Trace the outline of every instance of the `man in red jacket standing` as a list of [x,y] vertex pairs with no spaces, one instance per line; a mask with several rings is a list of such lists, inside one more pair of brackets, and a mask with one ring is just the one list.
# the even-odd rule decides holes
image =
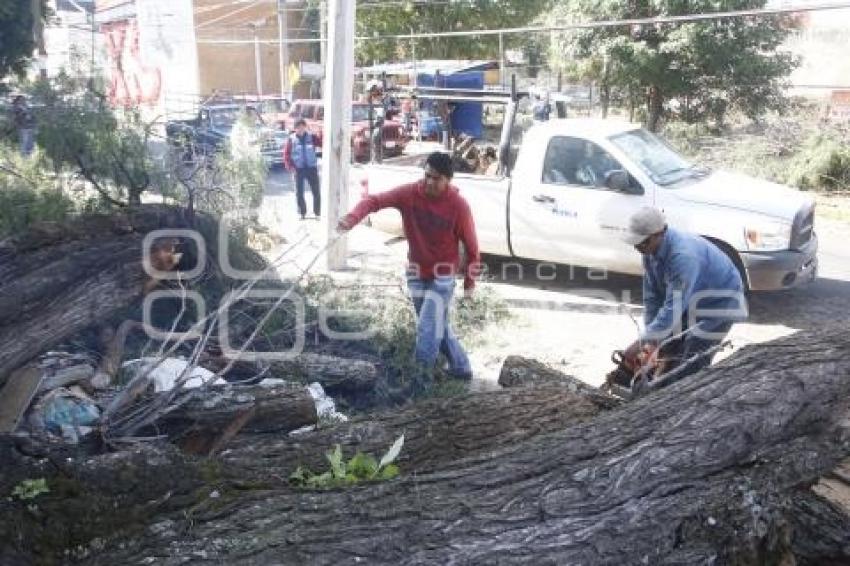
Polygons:
[[397,208],[402,216],[404,232],[409,244],[407,280],[410,293],[417,315],[416,360],[430,372],[441,352],[447,357],[451,375],[463,379],[471,379],[472,370],[467,356],[450,326],[449,309],[455,286],[455,276],[461,269],[458,243],[463,243],[466,253],[466,264],[463,268],[465,297],[471,296],[480,266],[480,258],[473,218],[468,203],[450,183],[453,173],[451,158],[448,154],[436,152],[428,155],[423,179],[417,182],[400,186],[388,192],[366,197],[348,214],[341,219],[337,228],[340,232],[347,232],[369,214],[385,208]]

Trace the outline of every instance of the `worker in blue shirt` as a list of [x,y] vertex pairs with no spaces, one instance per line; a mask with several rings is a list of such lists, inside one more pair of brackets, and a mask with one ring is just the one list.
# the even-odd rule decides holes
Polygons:
[[663,368],[664,373],[676,369],[676,377],[680,379],[710,365],[712,358],[735,322],[745,320],[748,314],[743,283],[738,268],[720,248],[700,236],[669,228],[662,212],[652,207],[643,207],[632,216],[624,239],[643,255],[644,276],[643,283],[644,318],[645,328],[639,339],[626,349],[623,356],[628,360],[636,360],[643,349],[663,346],[658,355],[667,361]]

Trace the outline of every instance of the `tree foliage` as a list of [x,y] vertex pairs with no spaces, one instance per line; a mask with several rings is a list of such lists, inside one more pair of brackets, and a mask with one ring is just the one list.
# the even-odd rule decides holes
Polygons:
[[[606,92],[612,89],[630,93],[632,100],[646,98],[648,127],[655,130],[663,113],[674,108],[687,121],[715,120],[720,123],[730,109],[738,109],[754,119],[769,109],[780,108],[785,100],[782,94],[783,82],[796,65],[795,57],[778,49],[794,27],[794,19],[784,16],[740,17],[701,22],[602,27],[564,32],[553,37],[550,47],[552,64],[574,76],[595,81],[601,85],[604,105]],[[679,0],[571,0],[558,2],[547,18],[552,22],[582,22],[668,16],[759,8],[765,6],[766,0],[697,0],[686,2]]]
[[[460,30],[478,30],[527,25],[545,10],[552,0],[408,0],[402,3],[396,2],[381,3],[376,1],[359,3],[357,13],[357,35],[365,37],[398,34],[442,32]],[[499,41],[497,36],[464,36],[429,40],[416,40],[416,58],[421,59],[444,59],[498,58],[499,54]],[[358,42],[356,56],[359,64],[411,59],[413,54],[410,40],[383,39]],[[522,35],[504,35],[505,47],[517,48],[528,43]]]
[[128,111],[119,119],[103,94],[90,87],[89,82],[80,76],[63,74],[51,81],[40,81],[33,90],[33,96],[44,105],[36,113],[38,121],[38,144],[57,167],[70,167],[88,181],[106,203],[119,206],[140,204],[142,192],[156,187],[164,191],[167,185],[173,185],[162,165],[154,160],[148,150],[148,142],[152,134],[152,125],[144,123],[137,112]]
[[[36,39],[34,33],[35,16],[32,9],[33,5],[31,0],[5,0],[0,2],[0,79],[11,74],[23,75],[36,47]],[[46,20],[48,13],[46,0],[39,0],[41,8],[41,16]]]

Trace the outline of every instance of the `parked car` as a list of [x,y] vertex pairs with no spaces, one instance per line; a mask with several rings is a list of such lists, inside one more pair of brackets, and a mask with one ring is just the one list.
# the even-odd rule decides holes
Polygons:
[[262,95],[264,96],[246,97],[244,103],[255,107],[259,112],[264,121],[268,126],[279,129],[285,129],[284,124],[288,115],[291,106],[289,102],[286,98],[275,95]]
[[[351,127],[352,153],[354,160],[359,162],[368,161],[370,154],[369,131],[369,115],[368,104],[356,101],[352,106],[352,123]],[[285,120],[285,127],[288,132],[292,130],[297,119],[302,118],[306,121],[309,129],[314,134],[321,140],[323,136],[324,102],[320,100],[299,100],[292,103],[288,116]],[[391,157],[401,155],[408,141],[401,124],[393,120],[386,120],[382,126],[383,153],[384,157]],[[379,116],[380,109],[376,108],[375,117]]]
[[[640,207],[650,205],[663,210],[671,226],[702,235],[731,257],[749,290],[781,290],[808,283],[816,277],[818,240],[814,230],[815,206],[812,197],[795,189],[740,174],[701,168],[687,161],[657,136],[635,124],[597,119],[556,119],[533,126],[523,137],[514,163],[503,164],[498,175],[456,174],[453,182],[472,206],[482,252],[636,274],[642,273],[641,255],[619,238],[627,231],[629,218]],[[376,193],[421,178],[422,156],[408,156],[355,168],[352,177],[353,193]],[[372,216],[372,225],[393,232],[401,231],[398,211],[386,210]],[[499,153],[510,161],[511,150]],[[501,138],[511,140],[510,131]]]
[[185,151],[203,155],[213,155],[224,148],[230,137],[234,125],[242,112],[246,112],[255,117],[255,141],[259,144],[263,160],[270,166],[279,166],[283,164],[282,150],[286,140],[285,132],[268,126],[254,106],[231,104],[202,105],[195,118],[184,120],[171,120],[166,123],[166,135],[170,144]]

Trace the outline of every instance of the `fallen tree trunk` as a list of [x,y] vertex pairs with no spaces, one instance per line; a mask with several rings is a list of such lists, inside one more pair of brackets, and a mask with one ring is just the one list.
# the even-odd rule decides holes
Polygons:
[[17,238],[4,241],[0,247],[0,386],[10,372],[35,356],[88,326],[101,322],[139,297],[147,277],[142,266],[142,245],[145,234],[157,228],[184,226],[180,209],[153,206],[114,216],[97,216],[74,220],[47,230],[38,225]]
[[201,390],[188,401],[158,420],[157,426],[179,441],[180,446],[191,453],[207,455],[218,451],[234,436],[241,431],[259,433],[286,433],[302,427],[316,424],[318,416],[313,398],[304,387],[281,387],[269,388],[259,386],[214,388]]
[[557,386],[543,386],[536,388],[489,392],[469,396],[430,400],[395,411],[371,415],[327,429],[295,436],[270,438],[266,435],[244,435],[222,454],[222,461],[242,475],[248,474],[260,478],[267,477],[269,468],[285,478],[299,465],[305,465],[314,470],[326,467],[325,453],[338,443],[349,458],[357,452],[370,453],[379,458],[401,434],[405,434],[405,444],[399,462],[405,471],[419,473],[451,465],[461,459],[516,444],[529,439],[596,416],[606,407],[589,398]]
[[[154,230],[170,228],[187,229],[182,208],[154,205],[145,205],[110,215],[85,216],[65,223],[34,226],[24,233],[0,242],[0,387],[6,381],[8,374],[32,358],[90,326],[102,324],[141,298],[144,290],[150,290],[157,281],[147,276],[142,266],[144,237]],[[211,216],[197,215],[194,227],[204,240],[207,252],[206,264],[212,276],[205,279],[204,285],[218,288],[212,295],[222,294],[233,285],[215,268],[218,257],[218,224]],[[165,246],[150,255],[151,264],[160,271],[168,271],[175,264],[157,265],[158,261],[181,261],[177,268],[189,270],[196,266],[198,248],[188,239],[180,254],[169,253]],[[267,265],[260,256],[244,247],[231,243],[229,247],[230,261],[236,269],[262,271]],[[120,360],[113,359],[115,352],[108,353],[105,372],[113,371]],[[237,341],[241,336],[231,335]]]
[[799,565],[821,566],[850,564],[850,458],[820,478],[814,486],[801,488],[793,495],[790,516],[793,550]]
[[317,493],[283,490],[215,507],[215,512],[193,514],[191,531],[149,531],[99,554],[93,563],[137,563],[154,556],[159,564],[177,564],[201,552],[206,560],[240,563],[332,564],[356,561],[373,564],[494,563],[656,564],[779,564],[790,558],[790,493],[830,470],[850,453],[850,437],[844,420],[850,407],[850,331],[842,327],[745,348],[737,355],[682,382],[584,422],[459,460],[453,468],[407,475],[398,480],[365,487]]
[[277,378],[305,383],[319,382],[329,394],[355,394],[374,389],[378,376],[378,368],[371,362],[308,352],[304,352],[288,360],[276,361],[268,364],[239,361],[231,363],[229,359],[221,356],[205,356],[201,362],[203,366],[215,372],[222,371],[230,365],[230,369],[222,375],[228,379],[273,378]]

